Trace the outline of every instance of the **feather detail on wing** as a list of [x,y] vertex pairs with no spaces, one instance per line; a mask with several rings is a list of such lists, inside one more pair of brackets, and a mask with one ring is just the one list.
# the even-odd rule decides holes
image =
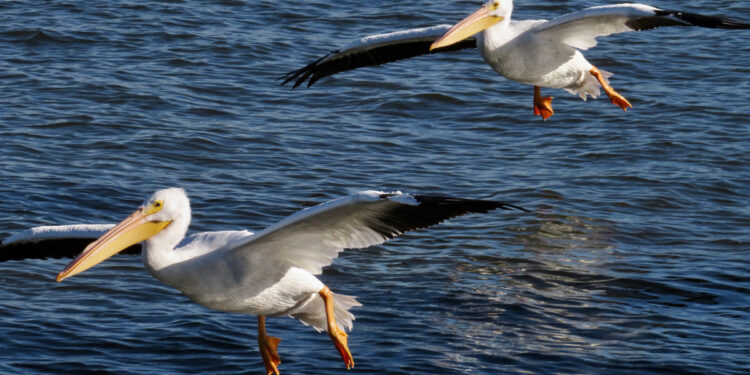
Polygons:
[[292,215],[252,237],[248,242],[234,250],[239,255],[283,262],[306,270],[314,274],[320,274],[323,267],[329,265],[339,252],[347,248],[361,248],[379,244],[404,232],[437,224],[450,218],[470,213],[485,213],[494,209],[525,209],[498,201],[465,199],[418,195],[409,195],[398,192],[388,193],[373,191],[365,191],[300,211]]
[[[18,233],[3,240],[0,246],[0,261],[31,259],[64,258],[71,258],[76,256],[90,243],[105,233],[115,225],[111,224],[77,224],[75,225],[47,226],[34,227]],[[123,251],[124,254],[140,254],[142,247],[138,244],[130,247]]]
[[367,66],[374,66],[426,54],[454,51],[467,48],[476,48],[476,41],[473,37],[451,46],[430,51],[430,45],[450,29],[452,25],[439,25],[433,27],[414,29],[368,36],[360,39],[338,50],[333,51],[301,68],[281,76],[282,85],[295,80],[293,87],[297,87],[306,81],[308,87],[321,78],[341,72]]
[[584,50],[594,47],[597,43],[595,38],[623,32],[648,30],[665,26],[697,26],[711,28],[742,29],[750,28],[750,25],[716,17],[690,13],[663,10],[646,5],[631,3],[592,7],[558,17],[536,27],[533,31],[540,37],[548,38],[551,40],[562,41],[575,48]]

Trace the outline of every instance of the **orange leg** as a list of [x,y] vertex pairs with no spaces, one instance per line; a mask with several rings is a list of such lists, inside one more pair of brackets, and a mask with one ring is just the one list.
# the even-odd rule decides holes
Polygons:
[[267,375],[276,374],[274,375],[279,375],[279,371],[277,367],[281,362],[280,358],[277,352],[277,348],[281,340],[281,339],[267,335],[265,328],[265,316],[258,316],[258,342],[261,355],[266,369]]
[[333,295],[329,288],[326,286],[318,293],[323,299],[325,306],[328,328],[328,334],[341,356],[348,370],[355,365],[353,359],[347,344],[347,339],[348,335],[341,329],[340,330],[335,320]]
[[629,108],[633,108],[632,107],[628,100],[614,90],[603,78],[603,77],[596,67],[591,67],[593,68],[588,72],[595,77],[598,81],[607,95],[608,95],[611,100],[613,104],[617,105],[625,111]]
[[541,97],[541,91],[539,86],[534,86],[534,116],[541,116],[543,120],[545,120],[552,116],[554,113],[551,106],[551,102],[554,97]]

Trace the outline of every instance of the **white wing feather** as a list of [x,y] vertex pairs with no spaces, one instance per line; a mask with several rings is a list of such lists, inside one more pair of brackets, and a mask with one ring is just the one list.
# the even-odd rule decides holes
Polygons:
[[349,248],[363,248],[382,243],[406,231],[428,227],[448,219],[470,213],[485,213],[495,209],[525,209],[498,201],[465,199],[448,197],[404,194],[400,192],[390,193],[375,191],[364,191],[300,211],[248,239],[246,243],[233,250],[236,263],[257,264],[268,264],[275,263],[282,266],[295,266],[317,275],[343,250]]
[[323,61],[345,55],[365,51],[384,46],[402,44],[412,42],[427,41],[431,42],[439,38],[449,30],[453,26],[445,24],[430,27],[405,30],[367,36],[356,40],[346,45]]
[[557,17],[532,29],[537,36],[563,42],[577,49],[584,50],[594,47],[597,43],[596,38],[622,32],[635,31],[625,23],[633,19],[654,16],[659,9],[647,5],[631,3],[629,4],[620,4],[587,8],[582,10]]
[[115,225],[113,224],[75,224],[71,225],[45,226],[34,227],[15,234],[1,241],[3,245],[9,245],[14,243],[31,242],[36,242],[44,240],[59,239],[92,238],[98,238]]
[[[274,260],[292,264],[315,274],[320,274],[323,267],[329,265],[344,248],[362,248],[385,242],[390,237],[371,228],[368,224],[378,213],[399,205],[419,205],[411,196],[400,194],[382,200],[380,196],[387,193],[372,191],[364,191],[302,210],[273,225],[251,237],[247,242],[235,249],[235,255],[246,256],[256,259]],[[391,237],[400,233],[394,228]]]

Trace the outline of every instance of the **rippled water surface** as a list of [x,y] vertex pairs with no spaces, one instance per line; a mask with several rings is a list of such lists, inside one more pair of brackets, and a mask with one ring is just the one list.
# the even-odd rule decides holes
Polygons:
[[[426,57],[326,78],[310,89],[279,87],[277,77],[354,38],[379,32],[456,22],[480,5],[475,1],[216,1],[0,1],[0,166],[0,237],[40,224],[118,222],[155,189],[171,186],[185,187],[193,202],[193,230],[260,229],[299,209],[366,188],[503,199],[535,210],[532,214],[501,212],[466,217],[368,249],[345,252],[321,277],[335,291],[358,296],[362,304],[349,342],[357,364],[350,373],[434,374],[690,374],[744,374],[750,372],[750,126],[750,32],[681,28],[604,37],[587,55],[595,65],[615,73],[611,83],[635,105],[626,114],[603,99],[584,102],[562,91],[545,90],[555,97],[556,115],[545,123],[531,115],[532,88],[499,78],[474,51]],[[263,372],[255,338],[255,317],[206,310],[147,275],[138,257],[118,256],[62,284],[53,280],[68,260],[29,260],[0,263],[0,373],[227,374]],[[269,333],[281,337],[282,374],[347,373],[329,339],[291,319],[269,319]],[[750,22],[750,5],[744,1],[704,0],[689,2],[658,0],[657,7],[724,15]],[[603,2],[599,1],[516,1],[516,18],[543,18]]]

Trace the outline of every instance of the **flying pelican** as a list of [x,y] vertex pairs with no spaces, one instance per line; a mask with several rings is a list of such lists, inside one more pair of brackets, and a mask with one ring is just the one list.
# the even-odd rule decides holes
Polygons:
[[[345,248],[363,248],[382,243],[406,231],[431,226],[450,218],[470,213],[485,213],[494,209],[526,209],[503,202],[373,191],[364,191],[302,210],[256,234],[246,231],[204,232],[185,236],[191,219],[191,211],[188,197],[182,188],[170,188],[155,192],[133,213],[117,225],[84,225],[39,227],[11,237],[0,248],[0,259],[22,259],[21,249],[30,257],[41,258],[62,255],[35,250],[32,243],[43,241],[49,247],[94,235],[100,235],[57,275],[58,282],[84,271],[123,250],[138,252],[134,245],[142,242],[142,256],[146,269],[158,280],[177,289],[199,304],[217,310],[258,315],[258,344],[267,374],[279,374],[278,366],[281,362],[277,349],[280,339],[266,334],[265,317],[290,316],[319,331],[326,330],[348,369],[355,365],[347,343],[347,331],[352,329],[354,316],[348,309],[360,305],[353,296],[335,294],[315,276]],[[70,252],[68,245],[63,251]]]
[[726,29],[749,29],[750,25],[715,17],[677,11],[664,10],[647,5],[631,3],[592,7],[547,20],[512,21],[513,0],[492,0],[454,26],[445,25],[401,31],[364,37],[326,55],[299,69],[282,76],[283,84],[294,81],[294,88],[306,81],[308,87],[323,77],[360,67],[377,65],[421,55],[476,47],[487,63],[499,74],[508,79],[534,86],[533,113],[545,120],[553,115],[550,97],[542,97],[540,87],[563,89],[586,100],[588,95],[595,99],[602,88],[614,104],[625,110],[633,106],[609,85],[610,72],[598,69],[586,60],[580,51],[595,47],[597,37],[623,32],[648,30],[663,26],[695,26]]

